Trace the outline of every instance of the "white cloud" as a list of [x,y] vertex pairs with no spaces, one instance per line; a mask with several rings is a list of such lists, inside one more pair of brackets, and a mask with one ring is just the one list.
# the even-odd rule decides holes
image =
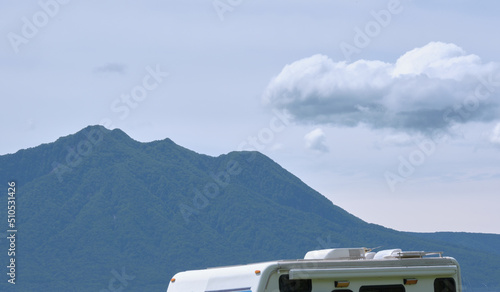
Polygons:
[[[399,133],[397,134],[391,134],[383,137],[382,141],[379,143],[383,146],[408,146],[415,145],[415,142],[419,140],[416,137],[409,135],[405,133]],[[422,137],[417,137],[420,138]]]
[[328,146],[326,144],[326,136],[323,130],[319,128],[317,128],[304,136],[306,147],[309,149],[315,150],[321,152],[328,152],[329,150]]
[[500,123],[498,123],[494,128],[491,133],[490,136],[490,140],[492,143],[500,145]]
[[393,77],[398,77],[406,75],[417,75],[424,74],[431,78],[461,80],[469,73],[481,72],[481,59],[475,55],[467,55],[463,49],[454,44],[449,44],[438,42],[432,42],[423,47],[414,49],[406,53],[398,59],[394,66]]
[[269,84],[262,97],[267,104],[277,108],[288,110],[298,122],[347,126],[365,124],[373,128],[389,128],[413,132],[430,133],[436,130],[446,130],[453,124],[475,121],[491,121],[498,118],[500,111],[500,66],[496,63],[483,64],[478,56],[466,53],[463,49],[455,45],[438,42],[431,42],[425,46],[414,49],[404,54],[394,63],[378,61],[360,60],[352,63],[336,62],[323,55],[315,55],[295,62],[286,66],[282,70]]

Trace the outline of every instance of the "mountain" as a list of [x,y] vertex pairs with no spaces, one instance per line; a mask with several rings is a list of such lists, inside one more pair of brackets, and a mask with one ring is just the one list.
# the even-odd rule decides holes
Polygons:
[[[1,291],[165,291],[172,275],[183,270],[270,260],[302,258],[307,251],[320,248],[363,246],[391,248],[395,247],[411,250],[441,251],[458,259],[462,266],[464,283],[476,291],[500,291],[500,255],[490,250],[500,240],[500,235],[435,233],[429,234],[407,233],[364,222],[337,206],[267,157],[257,152],[233,152],[216,157],[199,154],[178,145],[169,139],[145,143],[136,142],[120,130],[108,130],[99,126],[92,126],[51,143],[0,156],[0,175],[6,194],[9,180],[15,182],[16,230],[15,252],[16,286],[3,281],[0,285]],[[8,234],[3,234],[0,244],[0,263],[10,264]],[[0,218],[7,218],[7,207],[0,208]]]
[[413,235],[429,240],[439,241],[445,244],[461,247],[468,248],[473,248],[477,250],[485,251],[493,254],[500,255],[500,235],[496,234],[480,234],[476,233],[456,232],[438,232],[434,233],[412,233]]

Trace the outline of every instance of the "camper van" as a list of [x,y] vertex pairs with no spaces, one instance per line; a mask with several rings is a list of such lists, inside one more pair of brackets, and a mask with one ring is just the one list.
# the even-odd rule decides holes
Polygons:
[[181,272],[175,275],[170,281],[167,292],[406,292],[461,292],[461,281],[459,265],[455,259],[450,257],[444,257],[441,252],[402,251],[401,249],[393,249],[374,252],[364,248],[337,248],[333,249],[316,250],[307,252],[304,259],[294,260],[285,260]]

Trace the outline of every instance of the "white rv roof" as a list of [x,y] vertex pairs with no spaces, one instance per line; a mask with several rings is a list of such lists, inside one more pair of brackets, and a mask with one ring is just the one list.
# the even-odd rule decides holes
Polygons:
[[262,263],[214,268],[181,272],[177,274],[171,279],[168,292],[212,291],[224,291],[237,292],[256,291],[256,287],[258,286],[263,271],[276,264],[278,262],[266,262]]
[[[450,275],[458,273],[458,263],[452,258],[442,257],[441,253],[411,252],[404,252],[399,249],[384,250],[374,253],[365,248],[342,248],[311,251],[306,254],[304,259],[294,260],[284,260],[241,265],[180,272],[173,277],[167,292],[189,292],[194,291],[217,292],[221,291],[228,292],[244,292],[257,291],[261,279],[267,279],[270,274],[279,270],[290,273],[291,278],[300,279],[304,275],[321,278],[329,275],[341,273],[353,275],[371,273],[375,275],[386,273],[406,273],[410,269],[413,274],[418,273],[422,274],[439,272],[443,275]],[[424,257],[429,255],[439,255],[439,257]]]

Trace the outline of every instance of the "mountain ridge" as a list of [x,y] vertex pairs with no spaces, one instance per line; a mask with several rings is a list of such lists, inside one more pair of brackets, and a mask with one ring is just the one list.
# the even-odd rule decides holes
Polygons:
[[[0,176],[4,182],[15,178],[18,184],[19,230],[19,270],[24,276],[17,286],[26,291],[41,288],[62,292],[77,287],[83,290],[107,289],[110,279],[117,279],[116,274],[128,275],[121,287],[131,291],[140,291],[145,288],[152,291],[166,290],[169,278],[176,272],[189,269],[281,259],[302,258],[306,251],[314,249],[353,246],[381,246],[391,248],[439,250],[456,257],[462,265],[465,279],[472,283],[485,283],[490,287],[498,284],[491,279],[500,278],[500,256],[475,248],[477,241],[472,234],[461,244],[452,244],[456,239],[441,235],[406,233],[367,223],[342,209],[266,156],[257,152],[232,152],[214,157],[197,153],[176,144],[169,138],[146,143],[136,141],[120,130],[109,130],[99,126],[89,126],[74,134],[62,137],[53,142],[0,157]],[[8,261],[6,254],[1,253],[0,259],[3,263]],[[6,210],[2,207],[0,214],[1,218],[6,218]],[[497,244],[499,236],[491,238],[491,244]],[[3,290],[11,287],[0,284]]]

